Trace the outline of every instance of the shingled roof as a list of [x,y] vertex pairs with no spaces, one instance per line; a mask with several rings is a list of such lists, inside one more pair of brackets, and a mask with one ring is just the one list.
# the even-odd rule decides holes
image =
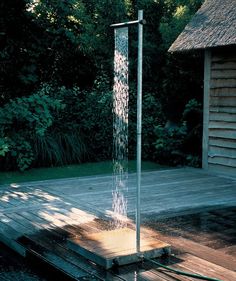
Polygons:
[[195,49],[202,49],[221,46],[232,45],[236,45],[236,0],[206,0],[190,22],[183,31],[174,42],[169,49],[170,52],[179,51],[185,51]]

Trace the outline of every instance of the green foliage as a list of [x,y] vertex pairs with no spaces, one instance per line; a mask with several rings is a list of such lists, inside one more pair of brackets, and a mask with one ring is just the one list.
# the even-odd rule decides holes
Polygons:
[[155,145],[156,150],[155,155],[155,159],[160,163],[171,165],[175,166],[179,164],[183,165],[184,163],[184,156],[185,156],[183,152],[183,143],[186,136],[187,135],[186,128],[183,123],[183,125],[182,126],[178,128],[168,129],[158,125],[155,130],[157,138]]
[[[155,128],[156,124],[163,124],[165,120],[163,116],[163,113],[161,105],[157,97],[157,93],[145,92],[143,93],[142,112],[142,155],[143,159],[152,159],[152,155],[156,149],[153,144],[156,139]],[[136,91],[132,86],[130,90],[129,113],[129,158],[136,158],[136,135],[137,113],[136,109],[137,95]]]
[[163,68],[162,77],[162,86],[160,92],[160,100],[163,107],[163,111],[167,119],[173,122],[179,122],[181,119],[185,104],[191,99],[195,99],[202,102],[203,72],[202,74],[203,64],[203,57],[201,53],[194,53],[193,55],[189,54],[186,60],[186,54],[169,54],[166,59],[166,63]]
[[33,141],[33,149],[35,154],[35,159],[37,159],[34,164],[34,167],[42,167],[63,166],[68,164],[79,163],[85,158],[86,151],[86,147],[79,131],[68,130],[57,132],[56,133],[54,128],[54,130],[49,130],[49,132],[43,136],[36,136]]
[[167,119],[173,122],[177,122],[181,119],[185,104],[191,99],[195,99],[202,100],[202,80],[203,58],[201,53],[179,54],[168,54],[167,51],[170,46],[181,32],[199,7],[203,1],[201,0],[163,0],[164,5],[163,14],[160,23],[159,29],[162,40],[160,47],[164,59],[162,68],[161,87],[160,91],[161,95],[160,99]]
[[84,137],[84,142],[86,143],[88,154],[88,159],[97,161],[111,158],[112,140],[112,93],[109,87],[109,82],[105,74],[104,74],[96,79],[94,86],[90,91],[81,91],[75,87],[68,98],[68,95],[64,101],[67,105],[67,111],[63,113],[68,114],[68,125],[77,121],[81,133]]
[[17,166],[20,170],[25,170],[31,165],[34,159],[34,155],[31,142],[33,135],[40,136],[44,136],[46,132],[53,122],[53,117],[52,112],[57,111],[63,108],[63,106],[59,100],[50,98],[48,95],[40,93],[36,93],[28,97],[17,98],[4,105],[0,110],[0,152],[1,152],[0,156],[5,158],[5,160],[1,159],[6,166],[12,169],[11,162],[14,158]]
[[202,125],[202,109],[200,104],[195,100],[190,100],[187,104],[183,113],[182,122],[180,126],[173,126],[168,128],[158,125],[155,129],[157,139],[155,142],[155,146],[156,150],[154,154],[155,159],[160,163],[164,164],[173,165],[188,165],[198,167],[200,166],[201,159],[200,155],[201,151]]
[[[160,83],[161,71],[163,60],[163,55],[161,52],[160,46],[162,41],[161,35],[159,29],[160,20],[161,20],[164,7],[162,1],[146,0],[140,1],[130,1],[133,3],[130,9],[130,18],[135,19],[137,18],[137,14],[139,9],[144,9],[144,17],[147,22],[144,27],[144,34],[143,66],[143,86],[145,91],[150,92],[155,92],[160,89]],[[129,28],[130,36],[130,65],[130,81],[136,81],[137,73],[137,48],[138,42],[137,29],[133,27]]]
[[164,3],[163,16],[160,22],[160,31],[163,39],[162,46],[164,49],[168,49],[170,46],[181,32],[199,7],[203,1],[201,0],[163,0]]
[[[83,160],[99,160],[111,158],[112,140],[112,93],[109,87],[107,76],[103,75],[97,78],[93,88],[89,90],[81,90],[77,87],[70,88],[57,86],[47,85],[43,86],[50,91],[52,97],[60,100],[64,107],[60,112],[54,114],[54,123],[46,135],[47,139],[48,140],[42,139],[37,140],[40,151],[44,150],[44,153],[48,154],[49,159],[53,158],[51,154],[56,156],[53,162],[58,164],[77,163]],[[49,154],[46,147],[46,145],[51,152]],[[41,163],[45,162],[41,156]],[[50,147],[55,147],[55,149],[50,149]],[[41,146],[46,148],[40,149]]]
[[[185,124],[180,131],[173,133],[174,143],[165,135],[165,140],[173,145],[174,151],[176,143],[188,149],[184,152],[184,161],[196,163],[195,152],[186,143],[188,139],[199,140],[199,110],[193,111],[192,107],[197,108],[196,104],[190,105],[191,109],[186,109],[183,117],[184,106],[189,99],[201,100],[202,74],[201,56],[197,54],[191,55],[167,55],[167,50],[200,5],[203,0],[144,0],[140,1],[126,0],[69,0],[65,1],[3,0],[0,4],[1,27],[0,72],[0,107],[0,142],[1,168],[8,169],[18,168],[23,170],[33,166],[52,166],[91,160],[110,159],[112,146],[112,104],[113,56],[114,34],[109,24],[137,18],[137,9],[143,9],[147,23],[144,27],[143,128],[143,158],[152,159],[156,149],[154,144],[156,140],[155,128],[158,124],[162,126],[167,120],[178,123],[185,120]],[[130,96],[129,145],[130,157],[135,157],[136,137],[136,90],[131,86]],[[136,84],[137,61],[137,28],[130,27],[130,81]],[[159,135],[166,133],[160,129]],[[200,150],[195,148],[198,154]]]

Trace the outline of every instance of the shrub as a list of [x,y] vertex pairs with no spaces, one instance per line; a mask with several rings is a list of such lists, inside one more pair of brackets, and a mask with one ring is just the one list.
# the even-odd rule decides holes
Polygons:
[[[154,143],[156,139],[155,128],[156,124],[163,124],[165,119],[163,114],[162,107],[157,97],[157,93],[153,92],[144,92],[142,100],[142,158],[148,160],[152,160],[154,151],[155,151],[155,147]],[[129,158],[136,158],[136,139],[137,115],[136,117],[137,111],[137,94],[135,89],[132,86],[130,89],[129,117]]]
[[6,169],[12,169],[17,168],[21,170],[24,170],[30,167],[35,157],[32,145],[33,136],[43,137],[48,129],[53,123],[53,117],[52,112],[62,109],[64,107],[58,99],[53,99],[46,94],[38,93],[33,94],[32,96],[17,98],[4,105],[0,110],[0,148],[1,164]]
[[95,88],[90,92],[84,93],[85,97],[85,101],[83,111],[81,111],[81,131],[85,134],[85,139],[89,149],[89,156],[91,160],[99,161],[100,160],[111,159],[112,154],[113,132],[113,127],[112,104],[112,92],[106,88],[102,90]]
[[[41,151],[44,146],[44,159],[46,159],[46,152],[50,160],[51,159],[55,159],[52,161],[53,165],[58,165],[72,163],[78,163],[82,161],[97,161],[111,158],[112,142],[112,92],[110,91],[106,76],[104,74],[96,79],[93,89],[81,91],[78,87],[69,88],[62,86],[45,85],[49,90],[53,98],[58,99],[64,104],[64,108],[59,112],[54,114],[54,121],[53,125],[44,137],[37,139],[36,146],[38,146],[37,151]],[[38,152],[41,164],[45,162]],[[59,146],[61,150],[59,155]]]
[[201,165],[201,151],[202,129],[202,111],[201,104],[194,100],[190,100],[186,105],[183,113],[181,122],[180,126],[169,128],[164,127],[159,124],[155,129],[156,136],[155,147],[156,149],[154,154],[155,160],[162,164],[173,165],[173,166],[180,165],[188,165],[198,167]]
[[56,132],[53,128],[43,136],[35,136],[33,144],[33,148],[35,155],[35,159],[34,166],[40,167],[44,166],[62,166],[67,164],[80,163],[85,157],[86,151],[86,147],[82,138],[79,131],[71,130],[65,132],[61,131]]
[[155,132],[157,137],[155,144],[156,151],[155,152],[155,159],[161,164],[176,165],[180,164],[182,165],[184,163],[185,155],[183,152],[183,143],[185,138],[187,134],[186,129],[186,127],[183,123],[181,127],[170,129],[166,128],[159,125],[155,128]]

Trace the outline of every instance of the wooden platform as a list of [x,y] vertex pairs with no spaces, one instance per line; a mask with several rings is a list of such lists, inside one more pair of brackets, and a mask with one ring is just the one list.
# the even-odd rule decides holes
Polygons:
[[[83,257],[69,244],[84,235],[98,235],[110,229],[110,222],[109,211],[111,207],[111,176],[105,176],[85,178],[45,181],[30,183],[5,185],[0,187],[0,241],[23,256],[38,259],[76,280],[138,280],[185,281],[193,279],[162,270],[149,262],[140,263],[122,266],[115,270],[111,269],[107,270]],[[227,281],[236,281],[236,179],[207,174],[197,169],[174,169],[154,172],[147,172],[142,175],[141,207],[142,215],[142,235],[156,241],[160,240],[172,245],[173,255],[160,261],[178,269],[205,275]],[[133,229],[133,221],[135,206],[135,174],[131,174],[129,178],[128,209],[130,219],[128,227]]]
[[123,228],[106,231],[102,231],[98,233],[91,233],[71,239],[68,240],[68,247],[73,250],[77,252],[86,258],[93,261],[107,269],[116,266],[125,265],[141,261],[144,258],[156,258],[161,256],[170,254],[170,245],[154,238],[143,234],[141,236],[140,251],[141,252],[137,253],[136,248],[136,234],[135,230],[125,227],[127,228]]

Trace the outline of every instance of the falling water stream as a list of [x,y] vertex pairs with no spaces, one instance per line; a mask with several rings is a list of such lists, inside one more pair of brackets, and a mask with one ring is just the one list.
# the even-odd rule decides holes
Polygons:
[[115,35],[115,43],[114,66],[114,76],[113,99],[113,189],[112,193],[113,199],[112,205],[114,228],[126,227],[127,209],[128,174],[128,102],[129,98],[128,87],[128,27],[114,29]]

